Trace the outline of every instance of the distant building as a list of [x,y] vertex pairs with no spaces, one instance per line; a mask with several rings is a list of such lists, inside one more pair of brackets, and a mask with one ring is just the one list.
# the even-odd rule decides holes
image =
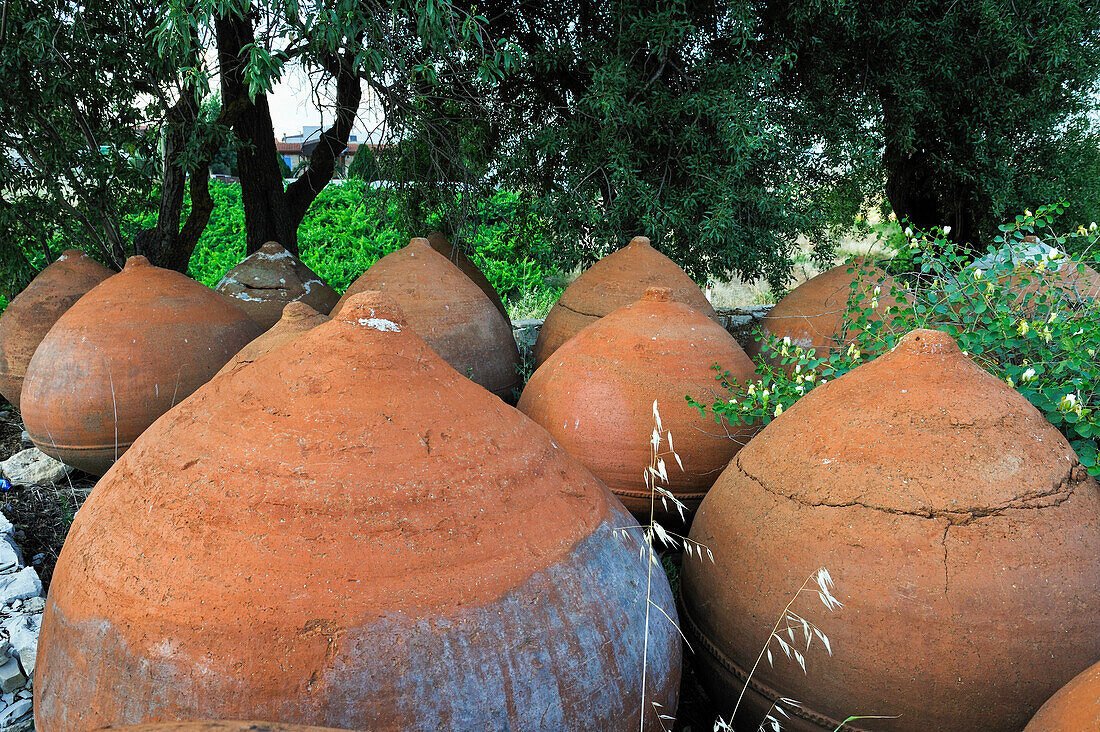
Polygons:
[[[302,132],[294,135],[284,135],[281,141],[276,141],[277,153],[292,171],[292,176],[296,177],[301,168],[305,166],[319,143],[323,128],[318,125],[307,125],[302,127]],[[349,141],[347,146],[337,159],[336,166],[337,170],[336,177],[342,177],[352,162],[360,146],[356,134],[349,135]],[[381,146],[367,143],[361,143],[367,145],[368,149],[375,149]]]

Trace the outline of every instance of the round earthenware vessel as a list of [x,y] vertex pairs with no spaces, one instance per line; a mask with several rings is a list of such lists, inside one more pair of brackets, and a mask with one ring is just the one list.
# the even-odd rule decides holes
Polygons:
[[285,305],[290,302],[303,302],[317,312],[328,315],[339,299],[339,294],[301,261],[278,243],[271,240],[227,272],[217,286],[217,291],[235,299],[238,305],[265,330],[271,327],[280,319]]
[[[645,698],[675,710],[682,641],[658,609],[650,609],[648,647],[645,642],[647,562],[639,553],[640,539],[621,503],[540,427],[451,368],[413,331],[391,299],[370,291],[351,298],[337,316],[239,371],[214,379],[153,425],[98,483],[73,523],[53,576],[43,617],[35,684],[36,722],[44,729],[63,732],[173,718],[263,719],[360,730],[561,729],[633,730],[642,728],[643,653],[648,671]],[[674,618],[671,591],[659,567],[652,577],[652,603]],[[661,729],[656,713],[646,704],[644,729]]]
[[284,308],[282,316],[278,322],[243,348],[226,363],[218,373],[218,376],[233,372],[250,364],[263,355],[297,339],[301,335],[315,327],[330,320],[328,316],[319,313],[303,302],[290,302]]
[[721,426],[685,401],[688,395],[709,407],[720,391],[715,364],[743,384],[755,379],[755,367],[731,335],[703,314],[673,299],[669,288],[649,288],[639,301],[616,310],[589,325],[552,354],[530,377],[517,407],[549,431],[556,441],[583,463],[615,493],[633,514],[648,523],[651,506],[662,523],[680,520],[678,509],[650,493],[643,476],[652,459],[651,436],[655,425],[653,406],[656,400],[663,427],[669,431],[683,467],[669,454],[666,442],[659,447],[669,480],[660,482],[685,504],[688,519],[714,481],[756,428]]
[[1100,729],[1100,661],[1078,675],[1046,702],[1024,730],[1024,732],[1094,732]]
[[22,385],[28,364],[39,344],[59,317],[89,290],[112,275],[111,271],[77,249],[68,249],[37,275],[27,287],[9,303],[0,318],[0,395],[19,408]]
[[455,369],[501,398],[514,400],[514,392],[520,388],[519,353],[510,324],[481,289],[449,259],[438,252],[424,238],[415,238],[405,247],[378,260],[348,288],[336,309],[337,313],[351,295],[370,290],[385,292],[402,308],[412,329]]
[[775,666],[759,665],[737,723],[755,730],[769,704],[780,695],[802,701],[784,730],[832,730],[851,713],[901,715],[887,723],[855,722],[866,729],[1018,731],[1056,690],[1100,656],[1100,494],[1062,435],[1021,395],[975,365],[944,332],[915,329],[890,352],[809,393],[761,431],[732,461],[697,511],[690,537],[711,549],[715,562],[684,562],[681,624],[700,650],[700,675],[714,699],[733,701],[786,605],[806,578],[822,565],[832,573],[843,608],[830,614],[810,591],[794,602],[792,610],[818,625],[831,641],[832,657],[816,639],[805,672],[771,641]]
[[122,727],[113,727],[103,728],[120,732],[124,731],[129,732],[337,732],[335,729],[300,725],[254,721],[209,721],[181,722],[173,721],[137,725]]
[[441,232],[432,232],[427,238],[432,248],[450,260],[480,288],[493,303],[505,318],[509,318],[506,308],[499,294],[484,274],[470,258],[464,253],[460,247],[455,247]]
[[[807,349],[817,349],[819,356],[827,355],[828,351],[847,347],[857,334],[850,324],[846,327],[845,314],[849,307],[850,298],[858,299],[861,308],[875,304],[874,313],[876,317],[889,317],[888,308],[894,312],[905,303],[908,293],[900,299],[891,294],[899,286],[885,271],[857,257],[850,262],[832,268],[808,280],[792,290],[783,298],[760,320],[759,327],[762,335],[789,338],[792,344]],[[746,351],[753,359],[759,356],[764,342],[754,339],[747,344]],[[769,360],[778,365],[780,359],[773,354],[769,354]],[[873,291],[876,287],[881,291],[877,294]]]
[[43,452],[85,471],[101,475],[152,422],[212,377],[235,353],[261,333],[259,327],[228,298],[174,271],[152,266],[143,256],[129,258],[124,269],[87,293],[61,316],[40,344],[27,369],[21,397],[22,415],[31,439]]
[[649,286],[670,287],[674,299],[717,321],[717,316],[702,292],[683,270],[670,259],[652,247],[647,237],[635,237],[628,245],[600,260],[569,285],[548,314],[540,330],[535,349],[536,365],[540,365],[555,351],[583,328],[615,310],[638,300]]

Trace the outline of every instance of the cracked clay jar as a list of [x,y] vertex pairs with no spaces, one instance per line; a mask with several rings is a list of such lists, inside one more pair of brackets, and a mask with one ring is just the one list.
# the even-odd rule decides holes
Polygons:
[[269,241],[227,272],[215,289],[231,298],[255,321],[265,330],[272,327],[280,319],[285,305],[290,302],[302,302],[321,314],[328,315],[339,299],[339,294],[307,266],[277,242]]
[[[643,523],[650,521],[651,497],[643,477],[652,457],[651,436],[654,427],[653,404],[656,399],[663,426],[671,432],[684,469],[666,454],[667,488],[686,505],[686,521],[733,456],[755,433],[759,426],[722,427],[685,401],[686,394],[709,406],[718,394],[715,363],[743,384],[756,378],[754,366],[733,337],[721,326],[686,305],[673,301],[669,288],[651,286],[640,300],[617,310],[593,323],[563,345],[530,378],[517,407],[545,428],[564,447],[606,484]],[[680,525],[678,511],[657,498],[653,505],[658,520],[667,528]]]
[[677,264],[651,246],[648,237],[633,238],[628,245],[598,261],[567,287],[548,314],[540,330],[535,347],[536,366],[542,364],[551,354],[583,328],[615,310],[639,300],[647,288],[653,286],[668,287],[672,292],[672,299],[685,304],[717,322],[717,316],[701,290]]
[[521,384],[518,349],[509,320],[501,313],[482,289],[451,261],[432,247],[426,238],[414,238],[406,246],[379,259],[348,288],[333,312],[337,314],[353,294],[373,290],[383,292],[395,301],[405,314],[412,329],[434,350],[457,371],[503,399],[513,401]]
[[[350,297],[336,317],[239,370],[212,380],[149,428],[100,481],[78,513],[57,562],[43,616],[34,688],[36,725],[52,732],[70,732],[171,719],[266,719],[355,730],[639,730],[644,652],[647,664],[646,698],[674,712],[679,684],[681,638],[659,612],[675,617],[671,589],[657,567],[646,647],[647,563],[639,530],[615,531],[637,523],[607,489],[536,424],[447,365],[410,327],[392,300],[374,291]],[[660,730],[659,718],[649,712],[644,730]]]
[[945,333],[915,329],[894,350],[811,392],[761,431],[734,459],[702,502],[690,535],[713,551],[715,561],[684,561],[681,600],[681,625],[698,650],[699,673],[713,698],[732,705],[776,621],[803,581],[821,566],[831,571],[843,608],[830,613],[814,593],[804,593],[790,608],[818,625],[831,641],[831,658],[819,642],[806,654],[807,674],[773,642],[774,669],[762,660],[738,718],[741,728],[756,729],[771,701],[781,695],[803,702],[782,725],[786,731],[831,730],[850,714],[902,715],[889,721],[856,721],[857,728],[911,731],[1020,730],[1049,696],[1100,657],[1100,495],[1063,436],[1021,395],[974,364]]

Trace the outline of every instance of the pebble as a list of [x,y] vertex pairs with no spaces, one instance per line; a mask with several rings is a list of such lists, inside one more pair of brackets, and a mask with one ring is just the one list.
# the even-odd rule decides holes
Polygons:
[[20,666],[19,662],[14,658],[10,658],[2,665],[0,665],[0,689],[3,689],[5,693],[2,698],[5,704],[12,704],[12,692],[26,684],[27,678]]
[[38,638],[42,619],[42,615],[18,615],[7,620],[4,624],[9,636],[9,642],[18,655],[19,661],[27,677],[33,676],[36,660]]
[[47,455],[37,448],[33,447],[21,451],[0,463],[0,470],[14,486],[26,486],[49,485],[55,484],[72,472],[73,468]]
[[28,431],[24,430],[21,433],[21,445],[24,447],[31,447],[35,443],[30,439]]
[[45,599],[39,596],[35,596],[24,601],[22,609],[24,613],[39,613],[43,612],[45,605]]
[[0,730],[4,729],[31,712],[34,702],[30,699],[22,699],[16,701],[0,713]]

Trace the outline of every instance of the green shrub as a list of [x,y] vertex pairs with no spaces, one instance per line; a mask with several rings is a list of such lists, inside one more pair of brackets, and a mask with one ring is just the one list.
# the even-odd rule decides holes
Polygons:
[[[911,303],[874,318],[879,298],[886,297],[884,280],[866,268],[853,281],[839,341],[850,345],[822,355],[774,337],[766,338],[762,354],[782,363],[782,369],[761,361],[757,368],[758,383],[740,384],[725,371],[716,377],[730,394],[710,407],[715,418],[733,424],[768,423],[819,384],[842,375],[893,347],[912,328],[933,328],[948,332],[975,362],[1019,391],[1064,434],[1091,475],[1100,476],[1097,454],[1100,432],[1100,303],[1084,297],[1076,288],[1051,286],[1050,270],[1060,263],[1047,256],[1006,256],[1010,245],[1020,252],[1026,237],[1041,232],[1046,241],[1063,250],[1089,251],[1100,236],[1095,228],[1064,235],[1053,230],[1052,222],[1065,210],[1062,203],[1019,215],[1014,222],[1000,227],[1001,233],[985,257],[972,261],[945,238],[949,231],[909,234],[908,244],[890,264],[890,270],[907,288],[895,283],[890,294],[900,298],[905,288],[914,296]],[[1083,264],[1066,261],[1060,265],[1083,271]],[[705,406],[689,397],[688,401],[705,412]]]

